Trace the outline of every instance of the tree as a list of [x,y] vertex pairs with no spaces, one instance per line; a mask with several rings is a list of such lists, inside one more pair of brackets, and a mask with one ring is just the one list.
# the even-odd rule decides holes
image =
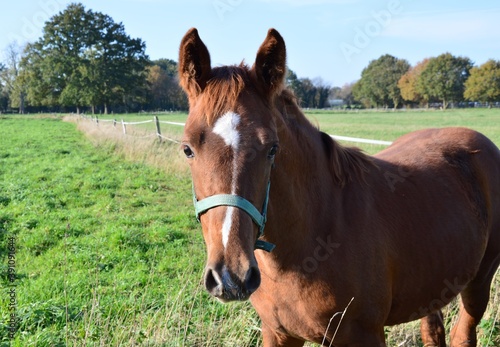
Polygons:
[[324,108],[328,106],[328,98],[330,93],[331,87],[324,82],[320,77],[313,80],[306,78],[297,78],[297,75],[292,70],[287,69],[286,84],[294,93],[298,100],[301,107],[308,108]]
[[28,47],[27,55],[22,64],[26,72],[23,77],[28,83],[28,97],[31,102],[42,105],[83,106],[102,106],[106,114],[110,105],[127,105],[145,99],[146,91],[146,67],[148,63],[148,58],[145,53],[145,45],[142,40],[129,38],[122,23],[116,23],[107,15],[87,9],[81,4],[70,4],[64,11],[54,16],[45,24],[43,37]]
[[155,109],[162,109],[167,102],[168,94],[168,76],[166,72],[158,65],[154,65],[148,68],[148,75],[147,80],[149,84],[151,96],[150,107],[153,107]]
[[409,70],[410,66],[406,60],[397,58],[387,54],[376,60],[371,61],[367,67],[362,71],[361,78],[353,88],[353,92],[356,99],[363,102],[366,105],[377,107],[380,106],[397,108],[402,100],[400,90],[398,86],[398,82],[403,74]]
[[355,101],[361,103],[365,108],[376,107],[377,107],[377,100],[376,100],[374,95],[371,95],[369,88],[367,88],[364,84],[364,80],[361,79],[354,83],[352,87],[352,94],[354,98]]
[[289,68],[287,66],[287,73],[285,78],[285,82],[287,87],[294,91],[295,95],[296,95],[300,88],[300,82],[295,72]]
[[1,89],[1,85],[0,87],[0,113],[5,112],[8,108],[9,99],[8,94]]
[[342,88],[337,86],[335,86],[330,89],[330,98],[335,99],[342,99],[342,97],[340,95],[342,91]]
[[437,57],[430,59],[426,67],[422,72],[419,80],[420,92],[432,98],[433,97],[441,101],[443,105],[443,109],[447,109],[449,102],[456,101],[462,101],[465,87],[465,82],[468,78],[473,64],[469,58],[463,57],[456,57],[449,53],[445,53]]
[[298,86],[299,86],[297,93],[298,98],[302,107],[309,108],[313,108],[315,96],[316,96],[316,91],[313,83],[311,79],[307,78],[301,78],[300,77]]
[[425,94],[425,90],[421,87],[420,78],[422,71],[424,71],[427,66],[429,59],[427,58],[422,61],[418,62],[415,66],[410,68],[401,78],[398,82],[398,86],[400,90],[403,100],[408,102],[412,102],[422,104],[428,104],[429,100],[429,96]]
[[24,115],[25,109],[25,90],[24,85],[17,80],[20,73],[20,65],[22,53],[22,48],[17,43],[13,42],[7,46],[6,51],[5,49],[6,62],[0,70],[0,79],[3,85],[3,92],[8,95],[10,106],[14,108],[19,108],[19,113]]
[[[179,85],[179,83],[177,62],[170,59],[159,59],[152,62],[155,65],[159,67],[162,71],[157,71],[157,76],[161,79],[155,83],[151,84],[154,80],[154,76],[148,75],[148,81],[150,84],[150,90],[152,94],[158,93],[157,88],[165,90],[163,92],[164,96],[163,101],[159,104],[153,105],[153,107],[165,110],[184,110],[188,108],[188,103],[186,95]],[[149,72],[155,71],[153,69]]]
[[150,90],[150,95],[149,104],[151,108],[163,110],[172,110],[187,109],[188,105],[186,96],[180,87],[178,82],[177,65],[175,61],[167,59],[159,59],[161,60],[154,61],[152,66],[148,67],[148,74],[147,79]]
[[[7,110],[8,106],[8,102],[9,100],[3,80],[0,77],[0,113],[1,113]],[[0,76],[6,69],[6,65],[0,62]]]
[[464,96],[467,100],[483,102],[484,103],[489,103],[497,101],[500,101],[500,61],[489,60],[479,67],[473,67],[470,71],[470,75],[465,84],[465,89]]
[[344,104],[348,106],[349,107],[353,106],[355,103],[353,92],[353,87],[356,83],[348,83],[343,85],[339,92],[337,93],[337,97],[343,100]]
[[53,106],[57,103],[55,99],[53,91],[59,88],[44,73],[49,67],[44,66],[45,61],[41,58],[41,53],[37,44],[28,44],[25,50],[25,54],[20,63],[20,73],[17,79],[17,83],[25,85],[26,89],[26,99],[29,104],[33,106]]
[[165,72],[168,76],[173,78],[178,76],[178,67],[177,62],[174,61],[174,60],[162,58],[157,60],[153,61],[153,64],[158,65],[161,69],[165,71]]
[[325,108],[329,106],[328,101],[331,90],[332,89],[330,85],[329,85],[320,78],[317,78],[313,80],[313,86],[314,84],[316,90],[314,104],[313,108]]

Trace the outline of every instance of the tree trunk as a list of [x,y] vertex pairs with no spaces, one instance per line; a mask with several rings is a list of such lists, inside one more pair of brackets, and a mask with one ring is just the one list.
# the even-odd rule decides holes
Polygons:
[[21,114],[25,114],[25,96],[24,92],[21,92],[20,95],[20,102],[19,113]]
[[104,114],[106,114],[107,116],[108,112],[108,106],[106,102],[104,105]]

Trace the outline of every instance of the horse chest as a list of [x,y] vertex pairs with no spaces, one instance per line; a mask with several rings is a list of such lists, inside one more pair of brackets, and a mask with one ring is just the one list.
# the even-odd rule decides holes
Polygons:
[[334,297],[330,290],[321,286],[294,280],[295,281],[285,279],[279,282],[266,283],[264,277],[262,286],[251,298],[252,303],[264,324],[274,330],[286,335],[297,336],[313,341],[321,341],[325,334],[325,330],[336,306]]

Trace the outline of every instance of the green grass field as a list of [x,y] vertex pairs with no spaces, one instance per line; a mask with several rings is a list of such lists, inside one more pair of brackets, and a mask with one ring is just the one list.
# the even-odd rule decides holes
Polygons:
[[[15,117],[0,117],[0,346],[261,346],[258,318],[249,303],[221,304],[206,294],[201,283],[205,254],[202,237],[192,211],[190,177],[179,153],[178,144],[167,142],[159,145],[154,137],[141,138],[155,129],[152,124],[130,128],[129,136],[123,136],[120,127],[114,128],[108,123],[98,126],[85,120],[64,123],[60,117]],[[482,109],[418,112],[382,112],[336,113],[323,111],[309,112],[308,116],[329,134],[385,140],[393,140],[403,133],[420,128],[454,125],[467,126],[482,131],[500,145],[500,111]],[[496,276],[489,307],[480,328],[481,346],[500,346],[500,276]],[[389,346],[420,346],[417,323],[387,329]],[[182,127],[162,125],[162,133],[180,140]],[[13,339],[8,336],[12,309],[20,323]],[[8,253],[14,255],[16,279],[10,282]],[[164,121],[185,121],[186,114],[160,115]],[[129,121],[149,119],[152,115],[117,116]],[[446,310],[447,325],[453,322],[456,304]],[[383,146],[354,144],[372,154]],[[14,240],[15,252],[10,251],[10,240]],[[15,292],[13,305],[11,292]]]

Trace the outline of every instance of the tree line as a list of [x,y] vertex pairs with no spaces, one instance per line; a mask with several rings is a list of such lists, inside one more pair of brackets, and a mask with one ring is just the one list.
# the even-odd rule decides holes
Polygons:
[[426,107],[431,103],[437,103],[445,110],[451,103],[472,102],[479,102],[490,105],[500,101],[500,61],[490,60],[480,66],[476,67],[468,57],[458,57],[446,52],[438,56],[425,59],[413,66],[403,59],[399,59],[390,55],[383,55],[379,59],[371,61],[367,67],[362,71],[361,79],[352,86],[352,91],[354,99],[360,102],[366,107],[391,107],[396,108],[404,104],[411,107],[415,105]]
[[[179,87],[177,79],[177,64],[174,60],[162,59],[151,61],[145,52],[146,46],[141,39],[128,36],[122,23],[116,23],[110,16],[87,9],[81,4],[74,3],[45,23],[42,37],[22,49],[15,44],[7,46],[4,62],[0,62],[0,113],[15,108],[21,113],[43,111],[61,111],[101,113],[116,112],[133,112],[141,110],[186,110],[188,106],[186,97]],[[491,60],[478,67],[468,58],[445,53],[437,57],[428,58],[412,66],[405,60],[387,54],[370,62],[362,72],[360,80],[340,87],[332,87],[321,79],[298,78],[294,71],[289,68],[285,83],[293,90],[303,108],[325,108],[342,103],[344,107],[427,107],[435,103],[446,109],[448,105],[469,101],[492,105],[500,101],[500,61]]]
[[128,36],[122,23],[116,23],[110,16],[87,9],[81,4],[70,4],[66,9],[53,17],[44,25],[42,38],[22,49],[13,44],[7,47],[5,62],[0,63],[0,111],[16,107],[22,114],[27,108],[31,111],[86,111],[94,113],[123,112],[143,110],[174,110],[187,108],[187,100],[177,83],[177,62],[167,59],[151,61],[145,52],[146,45],[141,39]]

